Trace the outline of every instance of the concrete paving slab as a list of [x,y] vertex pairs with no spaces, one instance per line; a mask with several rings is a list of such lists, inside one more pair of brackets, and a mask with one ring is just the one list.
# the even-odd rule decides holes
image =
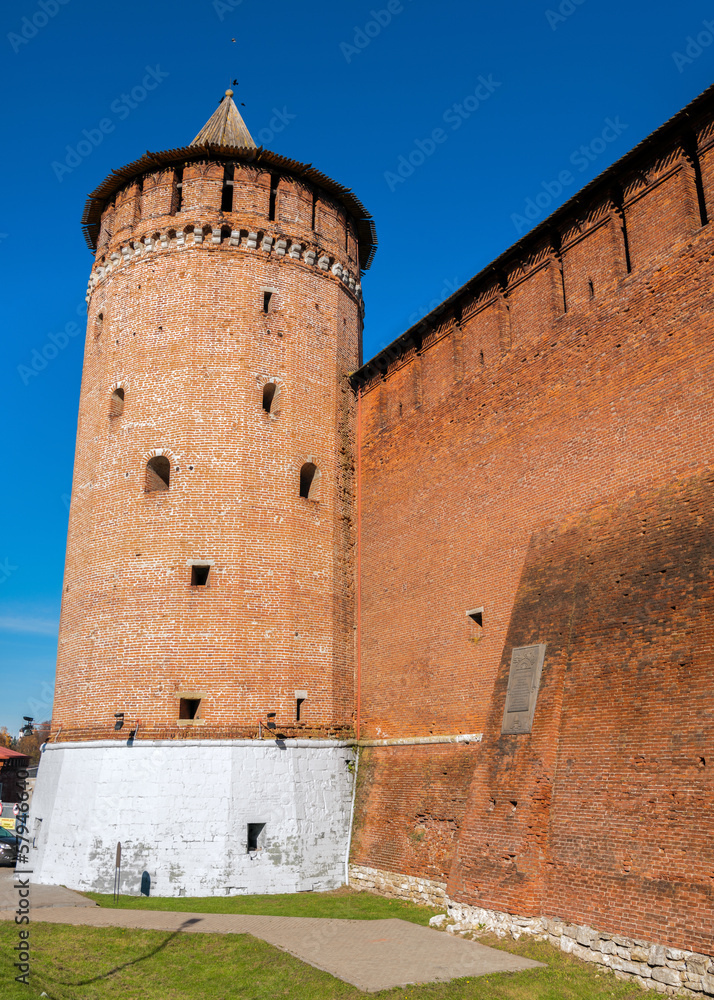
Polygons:
[[[376,992],[398,986],[543,967],[542,964],[429,928],[395,918],[380,920],[351,920],[223,914],[209,914],[142,910],[84,909],[68,908],[43,908],[32,916],[35,922],[67,923],[104,927],[112,926],[182,932],[251,934],[366,992]],[[0,919],[10,919],[5,910]]]
[[[80,894],[61,886],[46,886],[30,883],[30,898],[31,910],[49,907],[97,907],[96,903]],[[0,910],[16,908],[18,900],[18,896],[14,881],[14,867],[2,867],[0,871]]]

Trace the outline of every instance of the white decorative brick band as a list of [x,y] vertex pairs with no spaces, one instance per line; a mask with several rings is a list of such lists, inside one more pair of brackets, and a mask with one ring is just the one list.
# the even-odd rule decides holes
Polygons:
[[404,899],[424,905],[444,907],[447,903],[446,890],[446,883],[429,879],[416,877],[350,864],[349,869],[349,877],[350,885],[357,889],[369,891],[392,898]]
[[582,960],[598,964],[613,971],[618,979],[637,982],[643,988],[666,994],[693,997],[714,996],[714,957],[614,934],[599,932],[588,926],[574,925],[560,920],[541,917],[529,918],[448,901],[448,914],[433,917],[429,924],[453,934],[477,934],[488,930],[500,937],[510,936],[516,939],[525,934],[548,941],[557,948]]
[[[222,228],[212,228],[210,244],[217,245],[224,243],[233,248],[253,250],[259,249],[270,255],[298,260],[302,259],[307,265],[330,272],[361,300],[362,295],[361,282],[349,270],[331,257],[324,255],[317,259],[317,250],[305,248],[303,244],[265,234],[259,246],[259,233],[251,232],[243,239],[239,230],[226,231]],[[178,231],[171,237],[168,230],[155,237],[146,237],[141,241],[131,241],[113,252],[105,262],[95,265],[91,272],[85,300],[89,303],[94,288],[115,270],[124,267],[131,262],[157,252],[184,249],[204,243],[205,238],[202,226],[194,225],[193,232]]]

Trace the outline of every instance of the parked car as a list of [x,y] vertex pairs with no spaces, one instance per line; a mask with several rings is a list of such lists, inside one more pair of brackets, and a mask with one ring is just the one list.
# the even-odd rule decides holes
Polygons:
[[19,842],[17,837],[7,829],[0,827],[0,865],[5,864],[15,864],[17,860]]

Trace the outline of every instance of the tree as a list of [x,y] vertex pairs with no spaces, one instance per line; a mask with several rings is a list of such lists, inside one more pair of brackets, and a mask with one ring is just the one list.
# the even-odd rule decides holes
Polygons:
[[8,731],[6,727],[2,727],[0,730],[0,746],[9,749],[14,749],[15,738]]
[[33,732],[20,737],[13,748],[18,752],[26,755],[30,758],[29,765],[34,767],[39,763],[40,755],[40,746],[49,739],[50,731],[50,721],[48,720],[41,723],[35,727]]

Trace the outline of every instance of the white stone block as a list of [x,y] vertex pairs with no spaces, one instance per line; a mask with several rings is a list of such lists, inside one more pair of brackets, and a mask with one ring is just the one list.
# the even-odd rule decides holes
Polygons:
[[[33,799],[32,819],[43,819],[37,845],[31,852],[36,881],[83,890],[112,891],[116,842],[123,842],[122,892],[138,893],[143,870],[151,873],[153,892],[165,895],[225,895],[226,887],[240,887],[245,892],[292,892],[316,881],[332,889],[343,884],[350,816],[353,776],[344,766],[345,748],[328,744],[313,748],[267,748],[256,743],[155,746],[138,742],[132,748],[122,744],[51,744],[44,752]],[[247,823],[265,822],[265,850],[257,857],[247,853]],[[202,788],[201,807],[206,823],[189,822],[186,789]]]

